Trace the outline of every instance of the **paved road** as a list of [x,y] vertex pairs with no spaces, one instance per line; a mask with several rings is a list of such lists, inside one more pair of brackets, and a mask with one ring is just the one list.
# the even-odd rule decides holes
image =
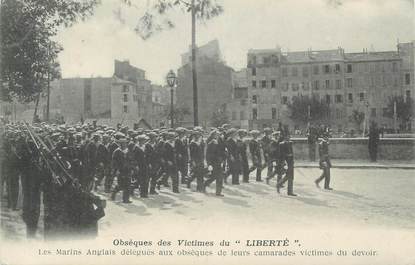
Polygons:
[[[133,197],[133,203],[128,205],[120,203],[121,193],[114,202],[108,199],[106,215],[100,222],[100,234],[104,236],[126,231],[126,227],[134,231],[151,223],[157,227],[165,227],[166,222],[179,228],[183,223],[189,226],[211,226],[212,222],[223,227],[230,227],[253,223],[260,225],[272,225],[283,226],[292,225],[300,227],[347,227],[370,228],[379,227],[383,229],[410,229],[415,228],[415,194],[413,190],[415,186],[415,178],[412,170],[385,169],[332,169],[332,182],[333,192],[315,188],[313,181],[320,173],[320,169],[308,168],[296,168],[295,173],[295,192],[300,196],[296,197],[287,196],[284,189],[277,195],[275,187],[275,179],[268,185],[264,183],[258,183],[254,181],[236,186],[226,184],[224,191],[225,197],[214,197],[214,183],[207,190],[207,194],[196,193],[182,186],[180,194],[175,194],[166,188],[162,188],[159,195],[152,196],[148,199]],[[20,219],[20,211],[14,212],[3,209],[2,214],[2,227],[8,235],[14,238],[24,237],[24,227]]]

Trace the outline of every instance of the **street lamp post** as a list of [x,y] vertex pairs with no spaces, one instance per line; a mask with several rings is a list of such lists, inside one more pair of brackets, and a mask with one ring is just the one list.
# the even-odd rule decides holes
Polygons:
[[394,103],[393,111],[394,125],[394,133],[397,133],[397,103],[395,98]]
[[171,99],[170,108],[170,114],[171,124],[171,128],[174,128],[174,120],[173,113],[174,115],[173,102],[173,89],[176,83],[177,77],[176,79],[176,75],[173,70],[170,70],[167,75],[166,79],[168,84],[170,88]]

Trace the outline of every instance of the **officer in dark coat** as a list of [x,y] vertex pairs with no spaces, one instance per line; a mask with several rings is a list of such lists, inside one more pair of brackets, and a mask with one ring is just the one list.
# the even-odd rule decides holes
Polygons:
[[165,159],[165,151],[167,140],[168,135],[167,137],[168,132],[166,131],[162,131],[155,147],[155,151],[157,156],[159,159],[160,167],[159,165],[158,176],[157,186],[159,190],[161,184],[166,187],[170,187],[168,180],[167,167],[168,169],[167,163]]
[[22,182],[23,204],[23,210],[22,214],[23,220],[26,225],[26,229],[27,237],[31,238],[35,237],[37,229],[40,212],[40,203],[41,183],[42,181],[39,163],[39,154],[34,142],[28,139],[26,142],[27,144],[25,150],[23,150],[22,159],[21,178]]
[[237,130],[234,128],[232,128],[228,130],[227,135],[228,133],[228,138],[226,142],[226,147],[228,151],[228,158],[230,173],[232,176],[232,184],[234,185],[238,185],[240,184],[239,180],[239,176],[241,171],[241,160],[239,150],[237,144]]
[[238,135],[237,144],[239,153],[241,160],[241,169],[243,178],[243,182],[248,183],[249,181],[249,167],[247,153],[247,143],[245,142],[245,138],[247,134],[246,130],[242,129],[238,129]]
[[[281,160],[282,162],[280,149],[281,135],[281,131],[277,131],[272,134],[271,141],[269,145],[268,159],[268,163],[271,164],[271,173],[267,175],[266,182],[268,185],[270,180],[270,179],[274,177],[276,173],[277,175],[277,182],[281,179],[282,175],[282,171],[281,171],[283,164],[282,166]],[[270,167],[269,164],[268,167]]]
[[333,190],[330,186],[330,173],[331,163],[329,155],[329,133],[325,132],[327,133],[324,133],[319,143],[320,168],[323,171],[321,176],[315,180],[315,183],[318,188],[320,188],[319,184],[324,178],[324,188],[328,190]]
[[[120,138],[121,140],[122,134],[120,133],[116,133],[114,137],[110,142],[107,147],[108,151],[108,155],[111,162],[112,160],[112,156],[114,152],[119,146],[117,142]],[[108,174],[105,179],[105,186],[104,188],[106,193],[110,193],[111,192],[111,188],[113,184],[113,182],[115,175],[115,170],[116,169],[112,168],[112,164],[110,161],[110,170]]]
[[9,133],[10,134],[5,144],[6,166],[7,177],[6,182],[7,190],[8,208],[15,210],[17,210],[17,205],[19,194],[19,179],[21,164],[21,156],[20,152],[22,144],[22,140],[19,131],[14,131]]
[[210,134],[208,138],[207,144],[206,155],[206,160],[208,165],[208,169],[210,169],[211,173],[210,178],[204,182],[204,188],[210,185],[214,181],[216,181],[216,196],[223,196],[222,192],[223,182],[223,173],[221,164],[223,160],[223,151],[217,140],[218,138],[218,132],[214,130]]
[[181,180],[181,184],[186,184],[186,181],[188,177],[188,141],[186,135],[186,129],[181,127],[177,127],[179,128],[176,128],[176,133],[178,134],[175,140],[175,145],[176,157],[178,172],[180,172]]
[[96,178],[95,189],[97,189],[97,187],[101,185],[102,180],[109,174],[109,165],[111,160],[109,154],[109,152],[107,148],[108,139],[108,135],[103,134],[105,135],[102,136],[102,141],[99,142],[97,149],[97,158],[96,156],[97,164],[97,171]]
[[147,162],[148,168],[148,175],[150,183],[150,194],[157,194],[156,190],[155,190],[158,178],[157,175],[158,171],[160,167],[159,157],[157,155],[155,151],[156,142],[157,134],[153,132],[150,132],[146,135],[149,137],[149,141],[145,144],[145,157]]
[[148,137],[146,135],[142,134],[137,136],[136,135],[137,144],[135,145],[134,152],[134,160],[135,160],[138,167],[138,177],[140,193],[140,197],[143,198],[148,198],[149,182],[148,171],[148,165],[146,157],[146,142],[148,141]]
[[279,143],[280,147],[280,159],[286,163],[287,165],[287,169],[286,173],[284,177],[277,181],[277,185],[276,185],[278,194],[280,192],[280,188],[282,188],[284,183],[288,181],[287,194],[290,196],[297,196],[293,191],[294,169],[293,143],[290,139],[289,133],[285,131],[284,135],[284,139],[283,141]]
[[122,198],[123,203],[131,203],[130,199],[130,183],[131,185],[130,175],[128,174],[127,145],[127,139],[123,137],[118,140],[119,147],[115,150],[112,156],[112,169],[115,174],[118,173],[118,184],[114,189],[112,193],[111,199],[114,200],[117,193],[121,190],[123,191]]
[[167,135],[167,140],[165,143],[164,153],[164,157],[166,164],[166,175],[172,179],[172,189],[173,193],[179,193],[179,184],[177,166],[175,150],[174,142],[175,134],[174,132],[169,132]]
[[377,160],[378,147],[380,138],[379,136],[380,134],[378,127],[377,129],[377,124],[374,122],[372,122],[370,127],[369,129],[368,142],[368,146],[370,159],[372,162],[376,162]]
[[189,145],[190,161],[191,171],[191,175],[187,183],[187,187],[190,188],[192,180],[196,179],[196,191],[200,192],[204,191],[203,183],[204,175],[204,151],[202,141],[202,135],[200,131],[193,131]]
[[249,148],[253,164],[249,171],[251,172],[255,170],[256,170],[256,181],[260,182],[262,181],[261,177],[262,167],[261,150],[261,146],[258,140],[259,132],[258,130],[252,130],[250,133],[252,137],[251,141],[249,143]]
[[264,128],[264,135],[261,139],[261,149],[262,147],[265,162],[267,165],[267,177],[268,177],[272,174],[273,170],[273,166],[271,162],[270,161],[270,152],[271,136],[272,132],[271,128]]

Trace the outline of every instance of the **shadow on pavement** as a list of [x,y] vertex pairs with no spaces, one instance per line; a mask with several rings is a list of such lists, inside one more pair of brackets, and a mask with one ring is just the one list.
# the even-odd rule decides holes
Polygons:
[[132,203],[130,204],[126,204],[121,202],[117,202],[116,205],[120,206],[123,208],[125,208],[127,213],[131,213],[142,216],[147,216],[152,214],[148,212],[147,213],[146,207],[142,206],[139,206]]
[[333,190],[329,192],[331,192],[331,193],[342,196],[347,197],[353,199],[361,199],[370,200],[370,199],[362,195],[357,194],[350,192],[337,190]]
[[234,196],[243,197],[247,198],[252,196],[250,196],[246,195],[239,191],[234,189],[227,188],[225,191],[226,194],[229,195]]
[[309,197],[305,197],[301,195],[303,194],[298,194],[298,196],[297,197],[287,196],[285,197],[295,200],[297,200],[304,203],[304,204],[308,204],[310,205],[324,207],[331,208],[335,208],[337,207],[332,206],[327,203],[327,201],[317,199]]
[[[274,187],[270,185],[269,186],[267,185],[256,184],[252,185],[253,184],[250,184],[246,185],[236,185],[232,187],[234,187],[242,190],[260,195],[266,195],[270,193],[268,192],[265,191],[270,191],[274,190]],[[228,188],[227,190],[229,190]]]
[[247,201],[234,198],[227,197],[226,195],[223,197],[218,197],[221,198],[223,202],[229,204],[237,206],[245,207],[247,208],[251,207],[247,202]]

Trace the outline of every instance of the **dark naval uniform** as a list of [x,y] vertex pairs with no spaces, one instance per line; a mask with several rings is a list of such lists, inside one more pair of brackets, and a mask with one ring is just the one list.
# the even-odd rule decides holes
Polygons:
[[270,150],[271,138],[268,136],[266,135],[262,137],[261,141],[261,145],[263,152],[265,162],[267,165],[267,177],[272,176],[273,166],[270,160]]
[[120,149],[122,148],[117,148],[114,152],[112,156],[112,169],[114,173],[118,173],[118,183],[114,190],[112,194],[112,199],[115,199],[115,196],[118,191],[122,190],[123,194],[122,195],[122,199],[124,203],[127,203],[131,201],[129,201],[130,193],[130,182],[131,184],[130,176],[128,173],[128,162],[126,154]]
[[204,169],[204,150],[201,142],[191,141],[189,146],[190,158],[191,172],[191,176],[187,184],[188,188],[190,188],[190,185],[193,180],[196,179],[196,190],[200,192],[204,191],[203,187]]
[[330,173],[331,163],[329,155],[329,144],[327,140],[322,139],[319,144],[320,167],[323,171],[321,176],[317,179],[316,178],[315,182],[318,187],[320,180],[321,182],[324,178],[324,188],[330,190]]
[[176,156],[177,166],[178,172],[180,172],[181,178],[181,182],[182,184],[186,184],[186,180],[188,177],[188,146],[187,139],[185,138],[176,138],[175,143]]
[[237,141],[237,145],[239,154],[241,161],[241,169],[243,178],[243,182],[248,183],[249,181],[249,167],[247,153],[247,146],[246,142],[243,141],[243,139],[238,139]]
[[134,150],[134,159],[137,164],[138,168],[138,177],[140,193],[140,197],[144,198],[148,197],[149,182],[148,173],[148,164],[146,158],[145,148],[147,148],[143,145],[144,146],[135,145]]
[[284,183],[288,181],[287,194],[292,196],[296,196],[293,192],[294,169],[293,145],[293,142],[290,140],[285,140],[280,143],[280,158],[283,162],[284,160],[287,165],[287,170],[285,176],[277,182],[277,192],[282,187]]
[[174,143],[169,143],[171,142],[167,141],[164,146],[164,150],[165,150],[164,154],[164,158],[166,162],[166,170],[167,176],[170,176],[172,180],[172,191],[175,193],[179,193],[179,185],[177,167],[175,154],[175,150]]
[[207,164],[212,167],[212,171],[211,178],[205,181],[204,185],[205,187],[210,185],[213,181],[216,181],[216,193],[217,197],[222,195],[223,180],[223,173],[221,164],[223,160],[223,150],[216,139],[214,139],[207,143],[206,158]]
[[261,149],[260,144],[257,139],[252,139],[249,144],[249,148],[251,155],[253,165],[252,166],[250,170],[251,171],[256,170],[256,181],[262,181],[261,178],[262,164],[261,153]]
[[239,177],[241,165],[240,153],[238,148],[237,143],[233,138],[229,138],[227,141],[227,148],[228,152],[229,164],[230,173],[232,176],[232,184],[237,185],[239,185]]

